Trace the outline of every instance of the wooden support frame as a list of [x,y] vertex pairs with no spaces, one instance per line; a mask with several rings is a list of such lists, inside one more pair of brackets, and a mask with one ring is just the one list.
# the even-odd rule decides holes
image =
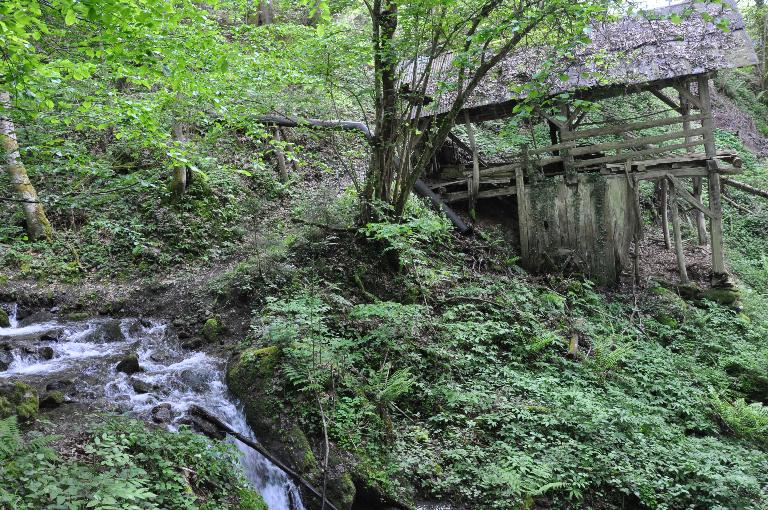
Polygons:
[[693,195],[686,189],[684,184],[678,178],[668,173],[666,177],[671,182],[672,182],[675,193],[703,214],[711,218],[713,217],[713,213],[710,209],[703,205],[701,201]]
[[669,228],[669,209],[668,204],[669,188],[669,184],[666,178],[660,180],[660,206],[662,230],[665,248],[667,250],[671,249],[671,240]]
[[707,157],[709,196],[709,209],[714,213],[710,217],[710,225],[712,260],[712,270],[715,278],[726,273],[724,261],[722,221],[722,209],[720,193],[720,178],[715,158],[716,152],[714,137],[709,78],[708,73],[697,76],[699,97],[701,104],[701,111],[704,116],[702,126],[706,132],[704,139],[705,153]]
[[[690,92],[688,81],[674,87],[678,92],[683,116],[686,117],[690,114],[691,105],[693,96]],[[705,224],[704,215],[701,211],[694,211],[694,217],[697,231],[698,245],[702,246],[707,244],[707,233]],[[699,202],[701,201],[702,179],[699,177],[693,177],[693,197]],[[690,120],[683,123],[683,129],[686,134],[685,138],[686,142],[692,141],[691,124]],[[694,150],[690,148],[686,151],[691,154]],[[700,109],[700,103],[697,104]]]
[[[688,284],[690,281],[688,277],[685,258],[682,241],[682,235],[679,214],[678,204],[676,198],[673,198],[670,205],[672,221],[674,241],[675,251],[677,263],[680,279],[682,284]],[[673,197],[675,197],[677,193],[673,182],[673,191],[674,189]]]
[[669,97],[660,89],[655,89],[650,89],[651,94],[652,94],[668,106],[682,115],[682,106]]

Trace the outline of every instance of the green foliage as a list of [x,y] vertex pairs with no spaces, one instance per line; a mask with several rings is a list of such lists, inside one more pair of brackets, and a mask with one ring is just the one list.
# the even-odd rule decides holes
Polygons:
[[[594,507],[619,508],[628,501],[652,508],[759,508],[765,504],[766,464],[763,439],[756,433],[722,434],[726,418],[716,415],[708,388],[718,392],[757,391],[768,377],[760,361],[767,355],[764,340],[768,325],[750,294],[744,297],[749,317],[711,303],[697,309],[666,290],[657,288],[633,302],[616,295],[606,299],[589,281],[551,277],[546,285],[531,283],[507,269],[485,272],[471,271],[450,257],[424,257],[425,270],[450,273],[453,278],[424,286],[424,304],[403,304],[393,300],[359,304],[332,281],[318,280],[318,275],[285,288],[284,294],[253,313],[257,346],[281,345],[271,379],[286,394],[281,408],[301,422],[303,429],[320,433],[316,402],[308,393],[322,399],[332,441],[360,459],[359,470],[370,482],[404,495],[409,484],[430,497],[463,502],[474,508],[530,508],[545,499],[552,508]],[[759,430],[758,406],[748,406],[751,413],[738,415],[743,429]],[[575,358],[568,355],[568,341],[576,334],[581,348]],[[425,240],[417,246],[429,254],[442,244]]]
[[711,399],[712,406],[718,417],[727,428],[731,432],[736,435],[742,437],[764,444],[768,444],[768,409],[762,403],[756,402],[748,404],[742,397],[732,402],[723,401],[719,396],[713,395]]
[[14,418],[0,420],[0,503],[11,509],[79,509],[92,508],[102,510],[196,509],[207,510],[238,508],[253,510],[266,508],[260,497],[248,489],[243,474],[236,469],[236,454],[232,446],[225,443],[213,443],[203,436],[185,430],[175,433],[147,429],[143,423],[135,420],[114,420],[94,430],[75,458],[62,458],[49,447],[52,437],[36,437],[30,440],[23,440]]

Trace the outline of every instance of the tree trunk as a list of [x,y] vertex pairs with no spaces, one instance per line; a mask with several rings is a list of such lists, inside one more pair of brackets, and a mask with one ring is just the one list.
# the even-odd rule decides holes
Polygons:
[[373,26],[374,68],[376,75],[376,123],[371,154],[371,164],[366,185],[363,215],[363,223],[371,219],[370,205],[373,201],[390,202],[395,166],[395,143],[397,139],[397,93],[396,89],[397,73],[397,54],[392,47],[397,27],[397,4],[389,0],[375,0],[372,19]]
[[52,236],[52,228],[42,205],[39,201],[36,191],[29,179],[25,168],[21,160],[14,125],[10,115],[11,103],[10,92],[0,92],[0,106],[3,110],[0,119],[0,136],[5,154],[6,166],[12,185],[20,197],[25,215],[27,232],[30,240],[46,239],[50,240]]
[[[187,187],[187,170],[186,165],[179,164],[174,167],[174,171],[171,186],[171,191],[174,198],[179,199],[185,194]],[[183,145],[187,140],[184,130],[184,126],[182,122],[176,121],[173,126],[173,139]]]
[[282,148],[279,144],[282,140],[281,130],[279,128],[275,128],[274,139],[278,144],[274,149],[275,154],[277,162],[278,170],[279,181],[284,184],[288,181],[288,174],[285,155]]

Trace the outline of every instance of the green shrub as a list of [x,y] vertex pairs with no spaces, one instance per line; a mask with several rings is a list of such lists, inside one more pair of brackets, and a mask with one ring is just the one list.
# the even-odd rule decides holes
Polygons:
[[186,510],[190,509],[213,510],[237,507],[250,510],[265,508],[259,496],[248,489],[243,473],[238,471],[236,451],[228,443],[214,443],[202,436],[183,429],[178,433],[147,429],[141,421],[123,419],[113,420],[92,431],[78,455],[71,458],[62,457],[49,447],[53,437],[37,437],[27,440],[23,439],[13,417],[0,421],[0,506],[23,510],[56,509],[60,508],[77,509],[94,508],[100,510]]

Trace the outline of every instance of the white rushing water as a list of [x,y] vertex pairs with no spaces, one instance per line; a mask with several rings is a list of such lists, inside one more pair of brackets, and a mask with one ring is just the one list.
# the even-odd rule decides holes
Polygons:
[[[90,401],[147,419],[167,420],[168,429],[175,430],[183,421],[190,406],[197,405],[207,409],[244,436],[257,440],[247,423],[242,409],[228,392],[224,380],[225,361],[202,352],[185,351],[163,323],[136,319],[96,319],[80,322],[49,320],[31,324],[17,320],[17,309],[14,304],[9,312],[10,328],[0,328],[0,380],[20,380],[39,387],[57,384],[79,401]],[[270,510],[304,510],[299,491],[291,479],[263,456],[236,440],[232,439],[240,452],[240,459],[249,480],[262,495]],[[117,362],[133,351],[137,354],[142,371],[131,375],[116,371]]]

